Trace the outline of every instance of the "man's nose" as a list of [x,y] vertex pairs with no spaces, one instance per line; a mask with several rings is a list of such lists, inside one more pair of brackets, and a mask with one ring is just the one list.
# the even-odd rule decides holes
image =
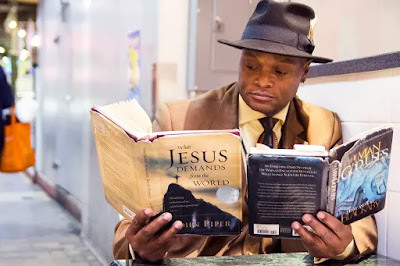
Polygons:
[[261,73],[256,80],[256,85],[263,88],[269,88],[273,86],[274,82],[273,77],[270,76],[272,75],[265,73]]

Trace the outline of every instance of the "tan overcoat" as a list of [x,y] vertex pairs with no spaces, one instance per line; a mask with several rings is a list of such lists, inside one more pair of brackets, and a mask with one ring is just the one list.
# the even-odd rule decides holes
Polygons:
[[[162,105],[157,112],[153,126],[155,131],[221,129],[229,129],[238,128],[238,88],[235,82],[227,86],[210,91],[193,100],[184,100]],[[168,257],[185,257],[259,254],[275,252],[289,252],[306,251],[299,240],[281,240],[269,238],[256,238],[248,235],[248,215],[247,204],[243,205],[243,232],[238,236],[176,236],[168,253]],[[335,113],[320,107],[302,101],[296,97],[291,101],[286,121],[282,129],[280,148],[292,149],[294,144],[305,144],[323,145],[329,149],[342,142],[341,126],[339,118]],[[373,217],[367,217],[351,225],[356,246],[361,256],[375,251],[377,246],[377,234],[376,225]],[[122,259],[130,257],[128,243],[125,237],[126,230],[131,222],[123,220],[116,224],[113,251],[115,258]],[[245,175],[243,175],[243,188],[247,187]]]

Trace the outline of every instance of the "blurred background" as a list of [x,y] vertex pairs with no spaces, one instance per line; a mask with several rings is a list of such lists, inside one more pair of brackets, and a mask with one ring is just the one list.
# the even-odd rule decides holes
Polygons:
[[[237,79],[240,51],[217,43],[218,39],[236,40],[240,38],[243,29],[258,0],[0,0],[0,63],[12,88],[20,118],[31,124],[31,141],[35,152],[36,164],[19,173],[0,173],[0,266],[9,263],[39,265],[108,265],[112,260],[112,243],[114,227],[118,220],[118,214],[105,202],[89,115],[90,108],[132,98],[137,99],[151,118],[160,103],[173,100],[191,98],[205,91],[225,85]],[[316,47],[314,54],[332,58],[337,62],[326,66],[313,65],[309,78],[299,89],[299,97],[339,113],[345,141],[356,134],[380,125],[389,124],[394,125],[394,138],[386,208],[377,215],[379,234],[378,253],[400,260],[400,213],[396,211],[400,196],[400,163],[400,105],[396,102],[400,97],[400,36],[397,31],[400,26],[400,0],[368,0],[336,1],[298,0],[313,7],[319,17],[314,35]],[[11,111],[7,109],[2,111],[6,117]]]

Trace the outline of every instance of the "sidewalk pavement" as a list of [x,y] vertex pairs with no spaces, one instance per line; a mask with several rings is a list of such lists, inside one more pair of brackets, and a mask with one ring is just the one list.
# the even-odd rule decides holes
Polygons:
[[46,193],[42,191],[40,187],[32,183],[23,173],[11,174],[0,173],[0,266],[7,265],[14,265],[45,266],[49,265],[74,266],[87,266],[102,265],[84,243],[80,237],[80,224],[56,202],[49,198]]

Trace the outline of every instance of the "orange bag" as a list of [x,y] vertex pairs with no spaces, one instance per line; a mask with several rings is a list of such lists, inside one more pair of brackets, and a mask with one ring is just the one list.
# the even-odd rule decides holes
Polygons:
[[1,157],[0,172],[17,172],[22,171],[31,166],[35,165],[35,156],[34,151],[31,145],[30,136],[30,131],[31,125],[28,123],[20,123],[16,121],[15,110],[14,105],[11,109],[11,125],[5,125],[5,138],[3,150]]

